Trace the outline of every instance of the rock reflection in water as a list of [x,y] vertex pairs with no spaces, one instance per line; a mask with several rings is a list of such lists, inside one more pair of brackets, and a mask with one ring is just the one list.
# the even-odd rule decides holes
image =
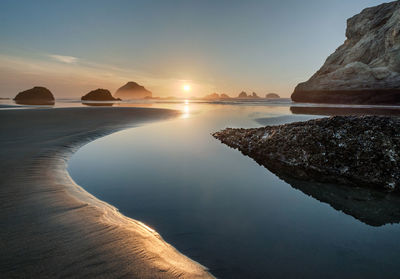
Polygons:
[[115,103],[103,102],[82,102],[83,105],[90,106],[113,106],[114,104]]
[[314,115],[339,115],[337,116],[344,115],[389,115],[391,116],[396,115],[400,116],[400,108],[387,108],[379,107],[381,108],[363,107],[318,107],[310,106],[312,107],[295,106],[291,106],[290,111],[294,114],[300,114],[305,115],[303,114]]
[[341,185],[303,181],[298,180],[287,175],[279,173],[276,168],[267,168],[276,174],[276,175],[294,188],[299,190],[305,194],[314,198],[321,202],[327,203],[335,209],[343,212],[353,217],[366,224],[373,226],[380,226],[392,223],[400,223],[400,195],[396,193],[388,193],[376,190],[372,188],[358,187],[353,187]]
[[19,105],[46,105],[51,106],[55,104],[55,102],[54,101],[40,100],[15,100],[15,103]]

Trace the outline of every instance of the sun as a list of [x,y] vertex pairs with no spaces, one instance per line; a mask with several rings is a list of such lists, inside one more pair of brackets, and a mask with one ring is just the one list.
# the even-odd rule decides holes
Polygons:
[[183,84],[183,89],[185,92],[189,92],[191,90],[191,86],[189,84],[185,84],[184,86]]

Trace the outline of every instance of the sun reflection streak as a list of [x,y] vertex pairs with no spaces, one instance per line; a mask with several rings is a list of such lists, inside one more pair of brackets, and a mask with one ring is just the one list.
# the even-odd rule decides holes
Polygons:
[[183,108],[183,112],[182,117],[183,118],[185,119],[190,117],[190,112],[189,101],[187,100],[185,100],[185,104]]
[[147,225],[141,222],[139,223],[145,228],[152,233],[156,233],[156,231]]

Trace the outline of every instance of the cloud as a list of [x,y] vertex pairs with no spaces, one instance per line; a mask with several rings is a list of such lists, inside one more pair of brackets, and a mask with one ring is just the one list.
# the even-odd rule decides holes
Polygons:
[[60,55],[50,54],[49,57],[59,62],[70,64],[74,64],[77,63],[78,59],[77,57],[69,56]]

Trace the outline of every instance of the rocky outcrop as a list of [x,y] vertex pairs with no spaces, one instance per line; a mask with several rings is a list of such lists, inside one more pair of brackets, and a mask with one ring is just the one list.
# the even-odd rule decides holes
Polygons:
[[38,86],[21,92],[17,94],[14,100],[17,104],[34,105],[52,105],[56,102],[55,101],[53,94],[47,88],[43,87],[38,87]]
[[333,54],[328,57],[324,65],[306,82],[298,84],[291,97],[293,101],[300,102],[327,103],[377,104],[400,104],[400,1],[382,4],[378,6],[365,9],[359,14],[347,20],[346,41]]
[[115,96],[122,99],[143,99],[147,97],[152,97],[152,92],[151,92],[144,87],[135,82],[132,82],[132,81],[127,83],[116,91]]
[[261,98],[256,94],[258,93],[253,92],[250,94],[248,94],[244,91],[243,91],[238,95],[237,99],[257,99]]
[[270,99],[277,99],[281,97],[277,94],[275,93],[274,93],[267,93],[265,97],[265,98]]
[[248,96],[246,92],[242,91],[241,94],[240,92],[237,98],[247,98]]
[[207,95],[203,97],[203,99],[208,100],[216,100],[221,98],[221,96],[217,93],[213,93],[208,95]]
[[214,137],[233,148],[239,149],[242,153],[254,159],[258,163],[279,174],[307,181],[331,182],[356,186],[373,186],[381,190],[400,191],[400,118],[394,117],[372,116],[337,116],[329,118],[325,118],[276,126],[269,126],[251,129],[233,129],[229,128],[213,134]]
[[109,90],[103,89],[97,89],[92,91],[81,97],[81,100],[84,101],[117,101],[122,100],[118,98],[114,98],[111,94]]

